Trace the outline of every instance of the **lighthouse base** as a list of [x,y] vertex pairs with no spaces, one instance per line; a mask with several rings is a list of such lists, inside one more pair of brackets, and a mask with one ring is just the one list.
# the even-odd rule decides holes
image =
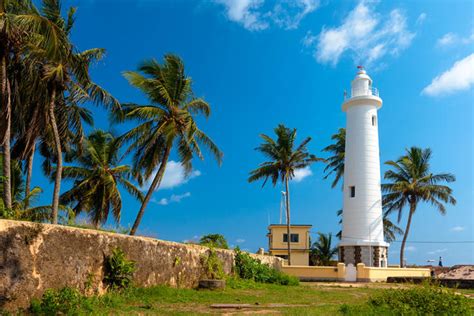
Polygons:
[[346,265],[351,264],[355,266],[359,263],[363,263],[369,267],[387,267],[388,263],[388,246],[381,246],[377,245],[373,246],[367,245],[340,245],[339,248],[339,262],[345,263]]

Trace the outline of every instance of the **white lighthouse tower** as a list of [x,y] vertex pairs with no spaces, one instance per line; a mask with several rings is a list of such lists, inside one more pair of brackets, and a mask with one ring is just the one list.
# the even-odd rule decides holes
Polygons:
[[351,95],[345,97],[342,107],[347,116],[346,129],[345,160],[344,176],[343,225],[341,241],[339,245],[339,261],[349,264],[363,263],[367,266],[383,267],[387,265],[387,249],[389,244],[384,241],[381,193],[381,185],[377,111],[382,107],[382,101],[377,90],[372,87],[372,80],[360,65],[359,70],[351,84]]

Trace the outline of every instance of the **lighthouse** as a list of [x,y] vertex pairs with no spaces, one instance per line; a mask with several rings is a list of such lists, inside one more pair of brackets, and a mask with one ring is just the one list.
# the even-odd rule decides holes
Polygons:
[[363,263],[367,266],[376,267],[387,267],[387,251],[389,244],[384,241],[382,204],[379,147],[378,128],[378,111],[383,105],[377,89],[372,86],[372,80],[363,68],[359,65],[357,74],[351,83],[351,95],[345,95],[345,99],[342,105],[342,109],[346,114],[346,133],[343,198],[343,226],[341,240],[339,247],[339,261],[348,264],[354,264]]

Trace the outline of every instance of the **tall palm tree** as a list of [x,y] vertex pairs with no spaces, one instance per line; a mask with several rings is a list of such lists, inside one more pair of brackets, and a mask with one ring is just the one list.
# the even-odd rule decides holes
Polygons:
[[164,63],[160,64],[155,60],[146,60],[139,67],[139,72],[128,71],[123,74],[132,86],[137,88],[146,95],[151,104],[147,105],[127,104],[123,105],[122,110],[114,113],[116,121],[136,120],[142,123],[122,136],[123,142],[130,142],[129,152],[134,151],[133,161],[139,184],[143,185],[144,181],[151,178],[154,171],[158,167],[130,232],[131,236],[136,233],[147,206],[154,191],[159,188],[162,179],[171,153],[175,145],[180,162],[184,167],[187,175],[192,169],[192,160],[195,155],[202,159],[203,157],[200,146],[207,147],[220,165],[222,158],[222,153],[210,138],[198,127],[194,117],[200,114],[209,117],[211,110],[209,104],[202,99],[194,97],[191,78],[186,75],[182,60],[176,55],[169,54],[164,56]]
[[393,169],[385,172],[384,178],[390,182],[382,185],[382,189],[384,193],[383,200],[383,204],[387,213],[398,212],[398,221],[400,222],[403,210],[407,205],[409,209],[406,227],[401,246],[400,253],[400,265],[404,267],[404,251],[406,242],[410,229],[412,218],[416,211],[419,202],[426,202],[434,206],[443,216],[446,212],[445,204],[450,204],[455,205],[456,201],[452,194],[452,190],[449,186],[438,184],[443,182],[450,183],[455,181],[455,176],[449,173],[433,174],[430,168],[430,161],[432,152],[429,148],[423,149],[416,147],[412,147],[406,150],[406,155],[402,156],[397,161],[387,161],[386,164]]
[[11,159],[10,154],[11,148],[11,134],[13,93],[14,89],[12,86],[12,73],[18,64],[21,54],[30,47],[37,47],[43,49],[49,57],[61,44],[63,39],[54,24],[40,16],[30,0],[0,0],[0,77],[1,79],[0,100],[3,106],[0,123],[1,137],[1,144],[3,148],[4,158],[2,167],[4,175],[3,183],[5,183],[3,195],[4,203],[8,209],[12,207],[11,177],[10,170]]
[[60,199],[61,203],[73,205],[73,210],[76,215],[84,211],[87,212],[92,222],[96,227],[105,223],[111,211],[117,223],[120,221],[122,202],[121,194],[118,187],[122,187],[133,196],[141,201],[143,198],[141,191],[132,184],[129,180],[132,174],[131,167],[124,165],[119,165],[119,158],[120,142],[109,133],[99,130],[90,134],[85,141],[84,150],[83,154],[75,156],[75,161],[79,166],[65,166],[63,170],[63,177],[66,179],[74,179],[74,186],[68,191],[62,194]]
[[339,128],[338,132],[330,137],[335,142],[328,146],[323,149],[324,152],[328,152],[332,154],[332,156],[326,159],[327,165],[324,170],[325,174],[324,179],[326,179],[332,174],[336,175],[331,185],[332,189],[336,186],[339,181],[343,179],[344,172],[345,150],[345,146],[346,132],[345,128]]
[[[56,225],[58,217],[59,198],[63,164],[63,152],[60,129],[58,126],[57,113],[69,104],[89,100],[109,106],[118,107],[118,102],[104,90],[99,86],[92,82],[89,75],[89,67],[92,62],[101,58],[105,50],[96,48],[87,50],[83,52],[78,52],[74,45],[70,42],[69,38],[74,22],[75,8],[69,8],[66,19],[61,16],[61,9],[59,0],[43,0],[42,15],[49,21],[55,25],[67,40],[60,47],[53,56],[44,56],[42,49],[34,53],[38,59],[44,58],[46,61],[42,66],[43,69],[42,74],[47,86],[49,106],[48,109],[48,120],[53,140],[56,164],[53,196],[52,201],[52,223]],[[64,109],[61,113],[68,113]]]
[[270,178],[274,187],[280,180],[285,186],[286,195],[287,230],[288,264],[291,265],[291,252],[290,205],[290,197],[289,182],[294,176],[296,170],[308,167],[315,162],[324,160],[308,152],[307,145],[312,139],[309,137],[305,138],[300,145],[296,146],[296,129],[291,129],[281,124],[274,129],[277,139],[275,140],[264,134],[260,135],[264,142],[256,149],[270,160],[260,164],[259,167],[251,171],[248,181],[252,182],[263,179],[264,180],[262,188]]
[[326,234],[318,233],[318,240],[313,243],[311,251],[311,255],[313,264],[321,266],[326,266],[330,265],[331,259],[336,255],[338,251],[337,247],[332,247],[332,234],[330,233]]

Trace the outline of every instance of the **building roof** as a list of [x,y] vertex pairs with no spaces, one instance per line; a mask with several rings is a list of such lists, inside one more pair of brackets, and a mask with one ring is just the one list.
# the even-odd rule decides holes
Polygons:
[[[312,227],[312,225],[310,224],[290,224],[290,227]],[[285,224],[271,224],[267,227],[269,228],[274,227],[287,227],[287,225]]]

